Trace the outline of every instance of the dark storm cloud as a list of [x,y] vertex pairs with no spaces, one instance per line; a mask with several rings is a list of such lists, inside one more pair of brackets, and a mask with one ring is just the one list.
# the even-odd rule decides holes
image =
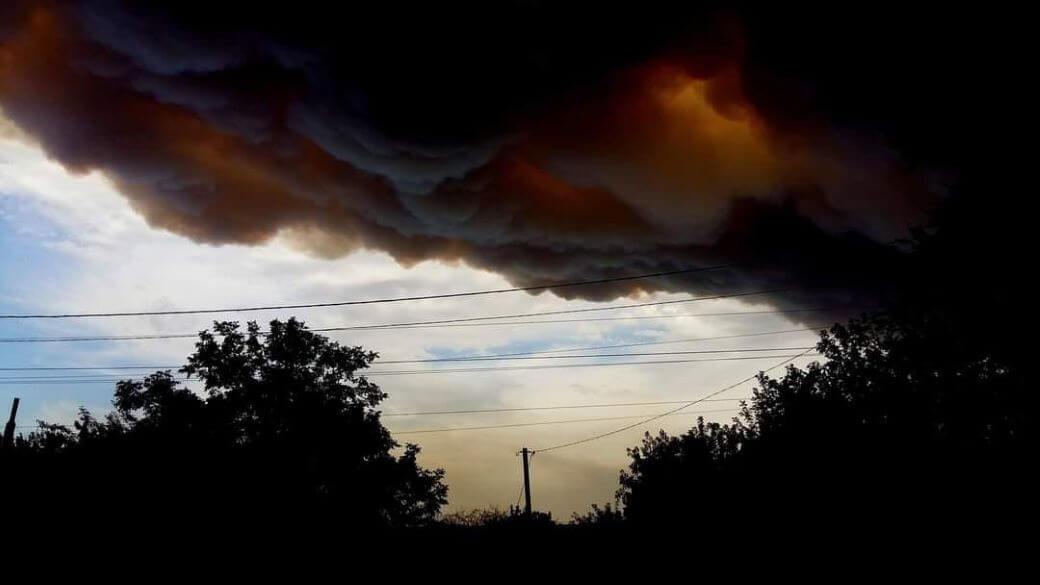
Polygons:
[[361,247],[385,250],[404,263],[441,258],[499,271],[518,284],[597,277],[737,261],[739,270],[580,293],[606,299],[642,286],[703,293],[812,284],[832,287],[774,295],[773,301],[855,306],[899,263],[886,244],[926,217],[969,154],[966,146],[934,132],[980,96],[945,93],[958,79],[935,42],[950,44],[957,36],[946,27],[931,35],[922,15],[906,13],[894,20],[881,9],[850,15],[731,6],[648,3],[618,8],[589,3],[378,3],[333,12],[319,5],[180,3],[171,8],[110,1],[14,3],[0,12],[0,106],[5,114],[71,170],[104,170],[150,223],[208,243],[260,243],[281,232],[318,254],[336,256]]

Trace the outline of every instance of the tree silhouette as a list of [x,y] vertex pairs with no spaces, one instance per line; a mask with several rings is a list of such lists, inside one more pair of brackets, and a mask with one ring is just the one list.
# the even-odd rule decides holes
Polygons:
[[33,479],[25,492],[39,498],[44,493],[56,497],[67,493],[68,478],[83,478],[76,492],[81,504],[140,513],[172,513],[230,519],[305,519],[356,526],[412,526],[431,522],[447,499],[442,470],[424,470],[417,464],[418,446],[408,444],[397,457],[391,451],[399,446],[381,424],[377,407],[386,395],[360,373],[378,356],[359,347],[344,347],[306,329],[302,322],[272,320],[268,334],[263,332],[251,321],[244,332],[236,322],[216,322],[212,331],[203,331],[182,372],[203,382],[204,396],[180,386],[170,372],[158,372],[139,381],[125,380],[116,385],[113,411],[100,421],[83,409],[73,428],[45,424],[19,442],[15,457]]
[[[912,241],[902,242],[908,269],[897,275],[884,309],[823,331],[817,348],[823,359],[804,368],[790,367],[780,377],[759,376],[757,388],[731,424],[699,424],[681,436],[645,434],[641,444],[629,450],[630,464],[621,474],[617,502],[627,524],[673,524],[717,520],[754,520],[758,526],[777,520],[794,527],[812,517],[851,526],[912,518],[925,519],[936,525],[960,522],[962,527],[979,518],[1035,519],[1037,485],[1031,464],[1039,451],[1040,410],[1031,353],[1033,330],[1018,315],[1002,312],[1031,288],[1023,281],[1030,276],[1015,255],[1005,253],[1021,233],[989,218],[962,198],[955,198],[936,216],[934,224],[915,231]],[[581,519],[595,523],[600,516],[592,512]]]
[[[758,386],[731,425],[703,422],[681,436],[646,434],[641,445],[628,451],[632,461],[621,475],[617,499],[627,521],[638,523],[679,523],[753,505],[760,520],[767,514],[823,518],[836,522],[890,518],[896,514],[965,520],[993,514],[1012,505],[1021,512],[1035,505],[1029,493],[1036,484],[1026,463],[1036,457],[1037,397],[1013,363],[1001,360],[974,339],[969,345],[957,336],[939,336],[929,322],[896,319],[883,312],[823,331],[817,349],[825,359],[803,368],[789,367],[781,378],[759,375]],[[785,504],[785,510],[769,505],[764,496]]]
[[[618,508],[623,511],[625,519],[636,523],[655,522],[667,518],[675,522],[689,520],[693,514],[693,500],[723,493],[722,484],[727,481],[725,464],[736,454],[743,436],[739,428],[713,423],[706,423],[699,417],[697,425],[690,431],[678,437],[672,437],[661,431],[656,436],[646,433],[640,446],[627,450],[631,460],[629,469],[621,472],[617,494]],[[598,514],[594,508],[589,521],[611,521],[612,517]]]

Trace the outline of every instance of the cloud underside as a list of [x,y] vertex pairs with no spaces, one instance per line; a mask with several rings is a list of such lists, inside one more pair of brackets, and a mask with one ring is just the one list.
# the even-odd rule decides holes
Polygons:
[[771,295],[772,303],[858,305],[897,260],[887,244],[921,221],[942,195],[906,154],[856,125],[854,116],[824,116],[816,106],[820,91],[780,66],[765,69],[756,55],[755,25],[728,11],[602,16],[590,23],[583,12],[543,14],[550,9],[501,8],[494,14],[417,14],[405,24],[373,7],[334,20],[309,12],[305,27],[267,14],[165,12],[131,9],[115,2],[47,3],[8,6],[0,31],[0,109],[16,126],[70,170],[104,172],[150,224],[207,243],[260,244],[279,235],[318,255],[336,257],[363,248],[386,251],[404,265],[434,259],[494,270],[519,285],[728,264],[732,270],[559,293],[607,299],[642,289],[718,293],[789,287],[812,287]]

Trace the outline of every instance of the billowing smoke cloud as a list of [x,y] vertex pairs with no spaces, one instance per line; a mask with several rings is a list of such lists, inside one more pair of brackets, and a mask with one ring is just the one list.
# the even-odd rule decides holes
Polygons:
[[281,233],[317,254],[337,257],[362,247],[384,250],[405,264],[436,258],[499,271],[518,284],[620,275],[722,263],[738,264],[735,270],[566,293],[608,298],[643,287],[711,293],[814,284],[828,288],[774,295],[773,300],[856,305],[899,260],[886,245],[923,220],[942,195],[951,154],[922,139],[940,114],[910,117],[929,110],[912,82],[914,62],[885,69],[905,58],[881,47],[860,47],[873,20],[852,31],[839,18],[825,26],[803,14],[771,14],[714,6],[680,9],[656,4],[616,11],[604,6],[531,2],[355,8],[337,14],[302,3],[196,8],[193,2],[170,10],[113,1],[37,2],[9,4],[0,18],[0,104],[3,114],[71,170],[103,170],[151,224],[205,242],[259,244]]

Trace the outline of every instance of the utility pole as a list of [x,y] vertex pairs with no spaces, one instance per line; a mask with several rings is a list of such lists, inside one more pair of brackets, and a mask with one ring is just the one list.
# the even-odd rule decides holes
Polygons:
[[529,518],[532,513],[529,468],[529,455],[534,454],[525,447],[524,446],[521,451],[523,462],[524,490],[525,498],[525,516]]
[[[9,420],[6,425],[4,431],[2,443],[2,448],[7,449],[13,445],[14,432],[16,427],[16,418],[19,405],[21,399],[17,397],[13,399]],[[526,469],[526,455],[525,457],[525,471]]]

